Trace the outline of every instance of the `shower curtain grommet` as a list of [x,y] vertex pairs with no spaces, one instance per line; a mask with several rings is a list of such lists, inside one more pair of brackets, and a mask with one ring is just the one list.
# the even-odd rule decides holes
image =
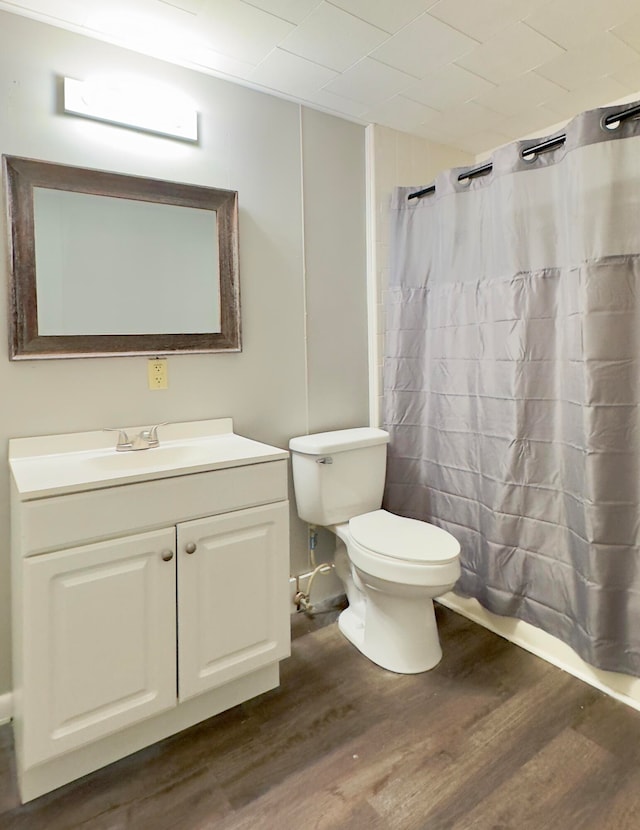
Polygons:
[[603,115],[600,121],[600,125],[602,130],[608,133],[614,132],[619,129],[623,122],[622,120],[612,121],[608,123],[607,122],[608,115]]

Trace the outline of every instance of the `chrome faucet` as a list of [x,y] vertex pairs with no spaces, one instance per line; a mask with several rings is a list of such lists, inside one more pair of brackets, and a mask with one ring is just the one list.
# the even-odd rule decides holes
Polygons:
[[111,431],[118,432],[118,437],[115,449],[120,452],[145,450],[159,446],[158,428],[168,422],[161,423],[144,429],[131,439],[123,428],[105,428],[105,431]]

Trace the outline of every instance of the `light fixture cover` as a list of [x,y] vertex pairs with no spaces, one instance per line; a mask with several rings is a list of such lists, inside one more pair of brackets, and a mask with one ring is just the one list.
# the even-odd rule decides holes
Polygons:
[[180,101],[171,100],[169,96],[160,93],[156,90],[143,90],[132,85],[121,83],[108,84],[103,82],[81,81],[64,77],[64,111],[72,114],[194,142],[198,140],[198,113],[193,107]]

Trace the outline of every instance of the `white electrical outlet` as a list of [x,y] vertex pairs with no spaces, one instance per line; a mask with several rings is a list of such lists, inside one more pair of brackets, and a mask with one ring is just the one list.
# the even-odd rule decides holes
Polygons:
[[167,364],[168,362],[166,358],[159,358],[148,360],[148,381],[149,389],[153,390],[168,389],[168,371]]

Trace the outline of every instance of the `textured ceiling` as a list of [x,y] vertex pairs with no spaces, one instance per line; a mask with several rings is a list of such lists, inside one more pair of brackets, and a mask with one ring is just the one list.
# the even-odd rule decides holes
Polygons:
[[364,123],[378,123],[477,153],[564,120],[583,110],[634,94],[640,90],[640,0],[401,0],[119,0],[0,0],[0,9],[30,17],[201,71],[268,91]]

